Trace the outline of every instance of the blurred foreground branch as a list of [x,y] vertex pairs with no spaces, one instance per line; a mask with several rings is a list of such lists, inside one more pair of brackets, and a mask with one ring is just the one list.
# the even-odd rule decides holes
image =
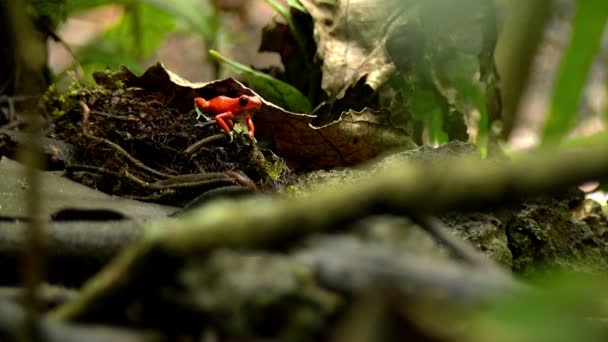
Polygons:
[[[333,230],[363,217],[375,214],[432,214],[458,209],[476,209],[498,204],[528,196],[553,192],[588,180],[597,179],[608,175],[608,144],[600,143],[581,149],[570,149],[550,152],[540,151],[509,163],[488,160],[456,159],[424,164],[397,163],[387,171],[380,172],[350,186],[331,187],[303,198],[291,199],[268,197],[218,201],[193,212],[182,219],[154,223],[148,227],[141,240],[128,248],[96,276],[86,283],[78,300],[59,307],[50,316],[60,319],[77,319],[127,288],[139,277],[166,277],[158,263],[159,254],[169,257],[186,257],[203,255],[218,247],[259,248],[280,245],[307,234]],[[173,263],[164,263],[165,267],[175,267]]]

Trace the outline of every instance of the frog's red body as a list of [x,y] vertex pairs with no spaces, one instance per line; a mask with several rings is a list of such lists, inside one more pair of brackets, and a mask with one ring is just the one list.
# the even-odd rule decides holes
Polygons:
[[244,114],[244,118],[248,128],[250,136],[254,138],[254,126],[251,117],[251,112],[260,108],[262,104],[261,99],[257,96],[252,96],[242,95],[236,98],[232,98],[225,96],[219,96],[207,101],[205,99],[198,97],[194,99],[195,106],[199,108],[204,112],[214,115],[217,123],[225,131],[230,134],[233,123],[232,118],[240,118],[240,115]]

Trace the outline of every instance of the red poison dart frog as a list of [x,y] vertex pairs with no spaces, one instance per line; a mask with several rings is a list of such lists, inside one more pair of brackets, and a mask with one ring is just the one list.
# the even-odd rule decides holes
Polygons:
[[218,96],[208,101],[202,98],[198,97],[194,99],[195,106],[202,110],[203,112],[214,115],[217,123],[222,129],[232,137],[231,133],[231,129],[234,125],[232,119],[238,119],[244,117],[250,136],[254,138],[254,126],[250,113],[260,108],[262,104],[261,98],[257,96],[242,95],[236,98],[233,98],[225,96]]

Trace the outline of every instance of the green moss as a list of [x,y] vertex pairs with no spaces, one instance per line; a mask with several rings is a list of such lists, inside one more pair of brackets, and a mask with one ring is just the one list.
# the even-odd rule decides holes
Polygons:
[[281,157],[273,163],[271,162],[266,163],[265,169],[269,176],[274,179],[277,180],[287,172],[288,170],[287,166],[285,162]]
[[[72,81],[64,92],[54,84],[49,87],[43,96],[43,102],[50,116],[56,119],[73,110],[79,110],[81,100],[88,104],[95,102],[97,99],[111,94],[112,90],[103,85],[87,82],[72,76]],[[125,84],[120,81],[123,87]]]
[[124,82],[125,81],[120,80],[116,80],[114,83],[114,87],[117,89],[124,89],[126,86]]

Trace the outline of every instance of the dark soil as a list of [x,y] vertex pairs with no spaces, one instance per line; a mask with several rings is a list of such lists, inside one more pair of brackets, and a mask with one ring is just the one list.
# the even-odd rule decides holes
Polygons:
[[272,190],[279,184],[271,175],[272,165],[278,166],[276,178],[283,171],[281,161],[269,151],[265,153],[272,161],[267,162],[264,154],[247,134],[235,134],[233,141],[222,131],[212,119],[198,118],[194,110],[185,111],[167,106],[161,93],[134,87],[126,87],[117,79],[112,82],[104,81],[104,86],[92,86],[74,85],[66,94],[52,90],[46,95],[47,111],[61,114],[54,122],[52,136],[77,147],[76,161],[66,165],[70,178],[108,193],[140,199],[176,204],[184,204],[206,191],[220,187],[238,184],[252,190]]

